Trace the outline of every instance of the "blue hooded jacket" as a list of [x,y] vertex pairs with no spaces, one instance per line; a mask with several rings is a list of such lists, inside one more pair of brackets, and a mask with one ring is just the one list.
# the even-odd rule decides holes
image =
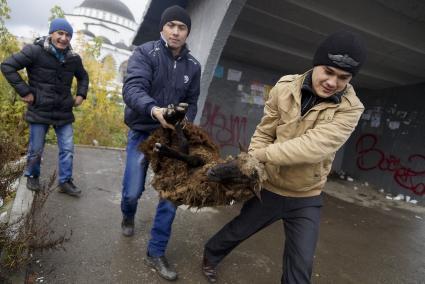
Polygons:
[[123,92],[123,98],[126,105],[125,110],[125,122],[130,128],[134,130],[150,132],[160,126],[159,122],[151,117],[151,111],[154,106],[161,107],[165,107],[170,104],[176,104],[184,102],[189,104],[187,115],[188,121],[193,121],[196,115],[197,109],[197,102],[200,90],[200,82],[201,68],[200,64],[194,57],[190,55],[186,45],[182,49],[179,57],[174,58],[163,39],[158,40],[145,43],[137,47],[134,51],[128,62],[127,74],[124,81]]

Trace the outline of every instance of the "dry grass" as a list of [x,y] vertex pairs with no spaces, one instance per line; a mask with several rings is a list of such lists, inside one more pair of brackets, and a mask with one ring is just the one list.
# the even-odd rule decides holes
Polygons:
[[0,135],[0,197],[4,200],[12,194],[12,184],[21,176],[23,171],[24,165],[21,163],[16,162],[21,158],[22,149],[16,141],[16,137],[12,136],[8,137],[5,135]]
[[[57,236],[50,226],[53,219],[45,214],[42,210],[50,194],[54,188],[53,184],[56,178],[54,173],[48,182],[42,186],[42,190],[34,195],[34,199],[32,205],[28,214],[11,223],[0,223],[0,283],[7,283],[7,280],[11,273],[25,266],[30,261],[33,250],[41,250],[58,249],[62,248],[62,244],[68,240],[73,232],[68,232],[63,235]],[[12,138],[0,137],[0,196],[5,199],[13,193],[11,186],[22,174],[23,170],[23,166],[13,162],[20,158],[21,150],[14,142]]]

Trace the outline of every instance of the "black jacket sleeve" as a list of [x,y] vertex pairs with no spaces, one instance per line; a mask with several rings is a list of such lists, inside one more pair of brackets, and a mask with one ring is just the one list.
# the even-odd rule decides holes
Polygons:
[[23,80],[18,71],[24,68],[29,67],[33,64],[37,57],[37,51],[38,47],[34,45],[27,45],[19,52],[14,54],[8,58],[4,60],[1,64],[1,70],[3,74],[9,83],[16,91],[22,98],[32,92],[31,91],[27,83]]
[[127,72],[123,88],[123,99],[126,105],[140,114],[150,117],[151,110],[153,106],[157,105],[156,101],[150,96],[153,78],[153,69],[152,64],[146,51],[140,46],[135,49],[131,57],[129,58]]

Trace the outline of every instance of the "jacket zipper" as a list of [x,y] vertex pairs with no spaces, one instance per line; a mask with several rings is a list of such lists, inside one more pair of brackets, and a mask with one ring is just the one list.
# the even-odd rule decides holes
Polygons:
[[[177,61],[178,60],[174,59],[174,63],[172,71],[172,81],[171,79],[172,84],[172,88],[175,93],[176,85],[176,65]],[[169,95],[168,93],[166,99],[168,103],[170,99],[170,93]]]

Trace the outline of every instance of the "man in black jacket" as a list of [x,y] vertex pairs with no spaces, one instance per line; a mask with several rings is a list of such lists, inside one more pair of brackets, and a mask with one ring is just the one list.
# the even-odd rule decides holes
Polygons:
[[[57,137],[59,150],[59,191],[74,196],[80,196],[81,190],[74,185],[72,177],[74,148],[73,141],[73,129],[72,124],[75,120],[72,110],[74,106],[79,106],[86,97],[89,83],[88,75],[84,68],[80,57],[72,50],[70,43],[73,33],[71,25],[64,19],[58,18],[51,22],[48,36],[36,39],[34,44],[27,45],[19,52],[6,59],[1,65],[1,70],[5,77],[28,106],[25,118],[29,125],[30,133],[26,168],[25,173],[27,180],[27,188],[34,191],[40,191],[39,179],[41,158],[45,142],[45,136],[51,124],[54,129]],[[78,85],[75,98],[71,93],[71,86],[74,75],[77,79]],[[28,75],[28,83],[23,80],[18,72],[25,67]]]
[[[188,103],[187,119],[191,121],[195,118],[200,87],[200,76],[201,70],[199,62],[190,54],[186,44],[186,40],[191,28],[191,19],[185,10],[177,5],[168,8],[163,12],[160,24],[161,40],[148,42],[136,48],[129,60],[127,72],[123,88],[123,98],[126,105],[125,110],[125,123],[129,126],[126,164],[123,182],[121,209],[123,214],[122,233],[126,236],[132,236],[134,232],[134,219],[138,201],[144,190],[145,179],[148,166],[148,162],[137,146],[146,139],[153,130],[159,127],[174,128],[164,120],[163,114],[168,104],[176,104],[183,102]],[[147,258],[148,264],[158,271],[159,275],[168,280],[173,280],[177,278],[177,274],[168,264],[165,255],[166,247],[171,234],[171,229],[177,207],[168,200],[160,200],[157,207],[156,214],[147,251]]]

